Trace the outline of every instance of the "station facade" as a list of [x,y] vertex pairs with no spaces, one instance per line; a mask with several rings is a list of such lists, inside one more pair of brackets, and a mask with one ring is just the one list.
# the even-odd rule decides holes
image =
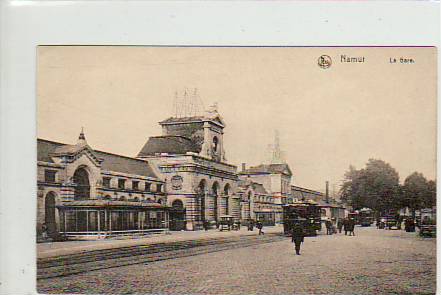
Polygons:
[[159,123],[162,127],[163,132],[161,136],[150,137],[136,158],[146,160],[153,165],[167,184],[167,203],[172,209],[173,220],[183,220],[173,225],[177,229],[194,230],[201,229],[204,223],[211,225],[215,225],[223,214],[231,216],[236,220],[240,220],[240,197],[237,193],[237,167],[228,163],[226,159],[223,136],[225,124],[215,108],[203,116],[184,117],[180,118],[175,117],[167,119]]
[[146,161],[95,150],[88,145],[84,133],[81,132],[77,143],[72,145],[40,139],[37,140],[37,233],[40,237],[43,230],[50,236],[54,238],[58,235],[68,236],[101,237],[130,232],[134,233],[168,228],[168,212],[166,204],[165,182],[156,175],[151,165]]
[[290,185],[293,173],[287,164],[263,164],[248,168],[243,163],[241,172],[237,172],[237,167],[227,161],[223,137],[225,124],[216,108],[212,108],[202,116],[172,117],[158,123],[162,126],[162,135],[149,137],[135,158],[95,150],[88,145],[84,133],[81,133],[76,144],[68,144],[38,139],[38,180],[37,232],[40,236],[44,228],[50,235],[105,237],[120,234],[129,234],[165,230],[201,230],[205,224],[212,227],[217,226],[221,216],[231,216],[233,220],[245,223],[250,220],[258,220],[267,225],[274,225],[283,221],[283,205],[293,203],[294,199],[315,199],[321,196],[318,192]]

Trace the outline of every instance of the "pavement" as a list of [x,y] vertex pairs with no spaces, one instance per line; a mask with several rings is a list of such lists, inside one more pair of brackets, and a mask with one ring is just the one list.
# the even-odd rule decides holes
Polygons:
[[[212,239],[217,238],[239,236],[258,235],[258,229],[254,228],[254,231],[248,231],[246,227],[241,227],[240,231],[221,231],[214,229],[206,231],[187,231],[175,232],[171,231],[164,233],[154,234],[146,236],[141,236],[118,238],[114,238],[98,240],[76,241],[55,242],[41,243],[37,244],[37,258],[46,258],[81,253],[98,250],[144,245],[181,241]],[[264,227],[263,231],[266,233],[283,233],[283,225],[275,225],[277,226]]]
[[100,270],[58,278],[45,279],[37,281],[39,293],[70,293],[131,294],[135,293],[152,294],[280,294],[436,294],[436,239],[422,239],[415,233],[408,233],[401,231],[379,230],[373,227],[367,228],[356,227],[355,237],[341,234],[305,238],[300,257],[296,255],[289,237],[282,241],[162,261]]

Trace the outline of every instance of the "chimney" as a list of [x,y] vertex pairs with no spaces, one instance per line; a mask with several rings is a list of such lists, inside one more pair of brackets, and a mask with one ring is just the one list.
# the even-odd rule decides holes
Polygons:
[[242,163],[242,172],[246,170],[246,163]]
[[326,181],[326,196],[325,194],[326,199],[326,203],[329,203],[329,181]]

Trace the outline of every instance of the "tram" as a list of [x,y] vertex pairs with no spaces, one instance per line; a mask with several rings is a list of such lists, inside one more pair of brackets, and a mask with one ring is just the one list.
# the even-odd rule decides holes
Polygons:
[[363,208],[359,210],[359,214],[358,219],[360,225],[364,227],[369,226],[371,226],[374,222],[374,213],[372,209],[368,208]]
[[321,229],[321,218],[320,209],[317,203],[310,201],[303,201],[290,204],[283,205],[283,216],[284,234],[286,235],[290,234],[291,229],[295,221],[295,220],[299,220],[303,225],[307,236],[313,236],[317,235],[317,231]]

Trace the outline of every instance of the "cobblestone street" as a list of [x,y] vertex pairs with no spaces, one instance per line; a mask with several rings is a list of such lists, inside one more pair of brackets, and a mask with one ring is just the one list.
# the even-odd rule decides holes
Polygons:
[[366,228],[357,227],[355,238],[341,234],[327,236],[322,234],[316,237],[305,238],[301,256],[294,255],[293,245],[288,237],[282,241],[182,258],[160,261],[152,263],[114,268],[57,278],[38,280],[38,292],[43,293],[110,293],[221,294],[378,294],[434,294],[436,289],[436,239],[422,239],[417,234],[401,231],[379,230],[374,227]]

